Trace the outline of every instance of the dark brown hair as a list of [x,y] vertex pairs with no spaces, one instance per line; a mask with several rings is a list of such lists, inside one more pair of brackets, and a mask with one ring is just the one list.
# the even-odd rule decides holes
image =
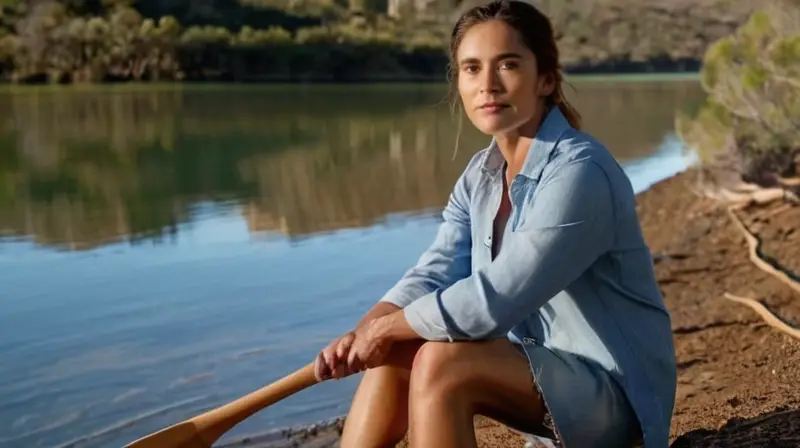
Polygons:
[[549,18],[534,6],[524,1],[510,0],[495,0],[485,4],[471,8],[460,17],[454,26],[451,37],[450,52],[450,63],[448,71],[448,78],[452,84],[458,77],[456,54],[463,37],[468,30],[475,25],[494,20],[502,21],[517,31],[522,41],[536,57],[538,74],[552,76],[556,86],[553,92],[546,100],[546,107],[558,107],[571,125],[578,130],[581,126],[582,120],[580,113],[567,101],[562,88],[564,81],[553,27]]

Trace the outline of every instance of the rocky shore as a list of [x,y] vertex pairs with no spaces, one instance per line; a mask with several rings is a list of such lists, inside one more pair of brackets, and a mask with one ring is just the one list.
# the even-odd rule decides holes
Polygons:
[[[751,307],[726,297],[754,298],[790,326],[796,328],[800,318],[800,291],[760,268],[751,260],[745,232],[749,231],[760,243],[760,257],[779,269],[785,269],[785,276],[797,282],[800,271],[800,206],[777,201],[767,205],[743,208],[731,215],[725,205],[695,193],[698,171],[691,170],[660,182],[639,195],[638,211],[647,240],[653,253],[661,289],[672,316],[679,371],[677,398],[671,433],[671,447],[798,447],[800,441],[800,341],[772,326]],[[309,428],[284,432],[270,439],[242,441],[228,446],[315,447],[335,446],[341,424],[340,420]],[[488,419],[478,418],[476,424],[480,447],[523,447],[524,441],[508,429]]]

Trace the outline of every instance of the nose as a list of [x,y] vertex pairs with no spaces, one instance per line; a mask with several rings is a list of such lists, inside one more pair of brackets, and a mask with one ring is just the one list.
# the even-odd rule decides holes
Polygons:
[[493,93],[497,93],[500,89],[500,82],[497,70],[485,70],[482,72],[481,87],[481,93],[484,94]]

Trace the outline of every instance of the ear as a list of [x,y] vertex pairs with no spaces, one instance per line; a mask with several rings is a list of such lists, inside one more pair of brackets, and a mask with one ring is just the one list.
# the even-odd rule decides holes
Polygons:
[[556,85],[556,76],[553,74],[548,74],[539,78],[538,86],[537,87],[538,91],[538,95],[542,97],[547,97],[551,95],[555,91]]

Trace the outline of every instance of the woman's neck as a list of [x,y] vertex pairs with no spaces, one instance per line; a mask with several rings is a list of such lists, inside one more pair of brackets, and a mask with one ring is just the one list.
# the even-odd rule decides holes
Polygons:
[[507,169],[507,178],[509,181],[515,177],[522,168],[532,145],[531,144],[537,133],[542,121],[542,115],[536,114],[530,121],[511,133],[494,136],[498,148],[506,161]]
[[530,149],[533,138],[517,134],[517,135],[500,136],[496,137],[496,142],[501,153],[506,161],[507,169],[507,175],[508,179],[512,179],[518,174],[522,167]]

